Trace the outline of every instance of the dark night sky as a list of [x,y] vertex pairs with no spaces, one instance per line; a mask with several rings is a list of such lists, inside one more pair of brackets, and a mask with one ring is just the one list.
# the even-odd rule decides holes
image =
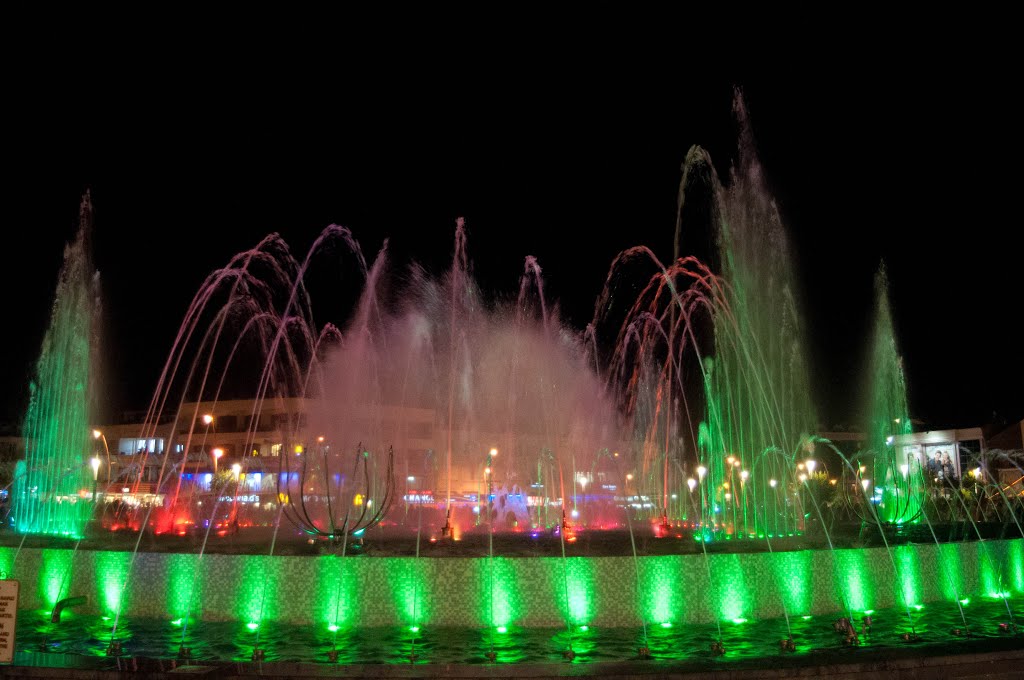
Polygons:
[[567,61],[554,68],[505,66],[491,71],[485,85],[466,72],[405,71],[369,85],[351,68],[335,78],[250,77],[232,66],[180,73],[168,66],[141,82],[113,70],[59,71],[43,85],[14,84],[3,154],[6,256],[0,274],[5,303],[2,420],[18,423],[26,405],[27,383],[46,324],[64,242],[72,237],[80,191],[91,187],[96,211],[95,258],[103,278],[105,357],[117,367],[106,377],[112,408],[144,408],[187,303],[206,274],[269,232],[278,230],[299,254],[332,221],[350,227],[370,255],[387,235],[398,258],[414,257],[436,272],[449,263],[455,217],[466,216],[475,271],[486,291],[501,294],[514,290],[526,254],[538,255],[551,295],[577,327],[588,321],[609,264],[618,251],[642,242],[669,259],[680,164],[690,144],[703,144],[723,176],[736,153],[731,101],[733,82],[743,85],[764,167],[796,246],[796,275],[802,283],[814,378],[826,423],[852,422],[869,325],[873,275],[882,259],[889,267],[898,336],[907,369],[912,414],[934,428],[1024,417],[1021,298],[1024,293],[1016,171],[1003,166],[1021,157],[1015,112],[1004,107],[1003,75],[887,68],[839,72],[826,80],[798,75],[691,83],[663,61],[657,74],[629,65]]

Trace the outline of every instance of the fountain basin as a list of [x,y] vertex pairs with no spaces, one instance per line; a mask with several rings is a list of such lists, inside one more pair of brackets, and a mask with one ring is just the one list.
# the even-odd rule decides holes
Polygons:
[[[900,545],[891,550],[876,548],[716,554],[676,555],[639,557],[637,581],[632,557],[494,558],[492,580],[487,558],[319,557],[206,554],[138,553],[133,564],[131,552],[24,548],[0,547],[0,570],[21,582],[21,609],[50,609],[61,597],[85,595],[90,599],[77,613],[113,617],[120,605],[121,621],[141,618],[175,620],[185,616],[192,598],[191,617],[208,621],[275,621],[281,623],[371,627],[416,625],[471,628],[492,626],[561,627],[568,623],[612,627],[762,619],[836,613],[918,605],[967,598],[994,598],[1024,592],[1024,539],[964,543]],[[493,601],[485,584],[493,580]]]

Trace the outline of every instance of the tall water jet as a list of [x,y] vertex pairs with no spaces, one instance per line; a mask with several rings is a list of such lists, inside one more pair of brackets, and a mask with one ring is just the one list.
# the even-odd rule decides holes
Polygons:
[[783,482],[778,492],[788,496],[796,482],[795,458],[813,453],[810,435],[816,423],[803,351],[801,320],[790,252],[782,220],[763,179],[742,97],[737,91],[734,108],[741,129],[739,157],[726,185],[719,181],[707,155],[697,146],[687,155],[680,192],[677,234],[685,236],[692,250],[698,232],[687,233],[683,203],[691,216],[700,185],[707,186],[710,220],[718,248],[719,272],[690,254],[663,266],[649,249],[640,246],[624,252],[613,263],[604,292],[598,302],[593,326],[598,329],[611,319],[618,282],[631,261],[647,259],[658,268],[641,291],[621,321],[608,375],[632,428],[643,487],[659,490],[664,526],[672,489],[682,490],[682,477],[673,483],[667,460],[687,461],[692,467],[677,466],[681,475],[693,477],[693,470],[700,467],[702,536],[710,530],[736,536],[768,535],[768,528],[795,526],[799,510],[789,502],[776,504],[772,516],[767,515],[765,499],[775,493],[770,481]]
[[712,487],[731,483],[731,504],[736,514],[733,533],[748,534],[758,529],[748,506],[754,499],[735,485],[744,469],[752,476],[744,486],[754,490],[767,488],[768,478],[792,476],[781,465],[788,458],[813,451],[800,452],[817,422],[810,394],[791,253],[780,214],[766,186],[742,95],[737,91],[733,107],[740,129],[738,164],[732,169],[729,186],[718,192],[721,277],[726,283],[714,317],[715,349],[714,369],[706,372],[707,439],[704,449]]
[[870,419],[866,430],[868,451],[874,454],[873,479],[874,488],[881,489],[880,496],[873,494],[872,502],[878,503],[878,516],[883,522],[898,523],[918,521],[925,489],[921,462],[912,447],[904,445],[903,436],[911,433],[911,424],[908,412],[907,393],[902,360],[897,348],[888,294],[888,278],[883,266],[875,277],[876,314],[869,367],[869,400],[867,412]]
[[25,473],[16,480],[14,500],[14,524],[18,532],[80,536],[92,509],[88,491],[94,481],[89,465],[90,429],[96,374],[94,369],[98,345],[99,279],[91,263],[92,204],[88,191],[80,203],[79,227],[75,240],[65,248],[63,265],[59,275],[49,328],[45,334],[33,381],[30,385],[30,401],[23,427],[25,446]]

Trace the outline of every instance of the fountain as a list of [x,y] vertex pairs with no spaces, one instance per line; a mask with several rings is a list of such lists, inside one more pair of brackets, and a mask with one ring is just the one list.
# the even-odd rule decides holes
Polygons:
[[13,523],[19,532],[80,536],[93,510],[87,492],[92,482],[86,453],[94,415],[93,409],[95,372],[93,368],[97,349],[98,277],[91,265],[92,206],[88,192],[81,201],[79,231],[73,243],[66,247],[53,305],[50,326],[45,335],[34,381],[30,385],[30,401],[23,429],[27,466],[15,474]]
[[[27,456],[15,481],[12,546],[0,548],[0,572],[39,586],[23,588],[22,610],[50,606],[54,614],[35,631],[48,650],[190,663],[243,662],[259,672],[282,658],[355,665],[366,661],[420,664],[669,660],[713,667],[747,656],[819,654],[821,649],[1016,639],[1016,606],[1024,587],[1021,498],[980,465],[970,480],[929,479],[913,437],[884,273],[879,276],[876,325],[868,361],[870,421],[857,452],[845,451],[818,433],[796,282],[783,223],[766,188],[741,96],[733,107],[741,128],[738,162],[723,182],[703,149],[691,148],[683,167],[673,259],[666,263],[644,245],[624,251],[612,262],[591,323],[582,333],[568,327],[546,295],[540,262],[526,257],[515,297],[488,302],[474,281],[465,222],[456,222],[451,269],[437,277],[422,269],[394,272],[387,243],[370,259],[348,228],[330,225],[301,259],[273,234],[208,276],[185,313],[143,421],[118,438],[118,453],[104,456],[110,426],[91,437],[88,392],[95,292],[86,255],[91,212],[85,197],[80,235],[68,252],[26,422]],[[316,323],[317,299],[306,277],[329,256],[363,282],[342,324]],[[683,217],[702,202],[712,219],[716,251],[700,259],[683,251],[696,238]],[[27,543],[27,536],[70,536],[75,545]]]

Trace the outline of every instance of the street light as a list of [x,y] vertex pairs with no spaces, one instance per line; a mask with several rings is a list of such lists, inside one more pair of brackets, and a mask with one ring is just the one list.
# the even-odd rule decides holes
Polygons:
[[110,465],[110,457],[108,443],[102,431],[93,428],[92,433],[94,440],[100,440],[103,444],[107,463],[108,477],[107,481],[109,485],[111,472]]
[[213,448],[212,452],[214,467],[214,474],[218,473],[217,472],[218,462],[220,458],[224,455],[224,450],[221,448]]
[[814,459],[808,459],[806,462],[806,468],[809,474],[813,474],[815,468],[817,463]]
[[211,425],[214,419],[214,417],[210,414],[203,414],[202,419],[203,423],[207,426]]
[[237,481],[240,477],[241,469],[241,465],[238,463],[234,463],[231,468],[233,478]]
[[101,463],[100,459],[97,455],[92,457],[90,463],[93,471],[94,481],[92,499],[95,504],[96,501],[97,493],[97,489],[98,471]]

